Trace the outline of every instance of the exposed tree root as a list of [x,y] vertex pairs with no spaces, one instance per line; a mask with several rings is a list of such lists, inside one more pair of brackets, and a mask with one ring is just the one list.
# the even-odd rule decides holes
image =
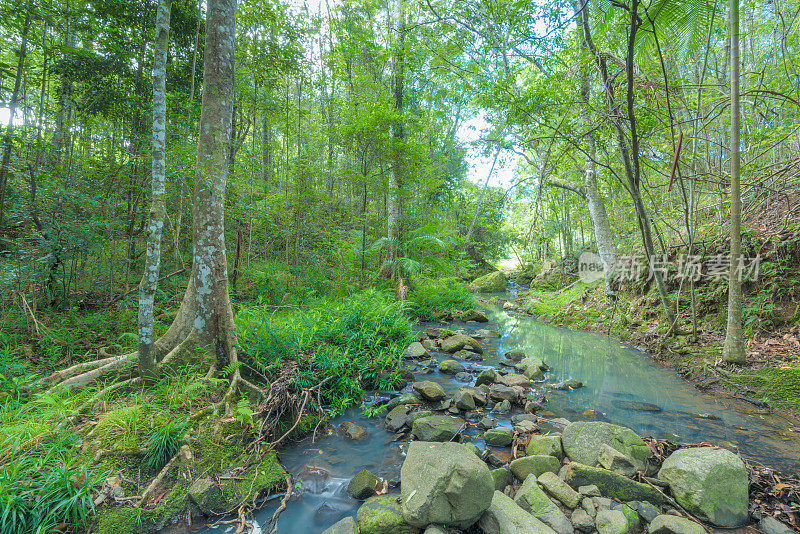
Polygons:
[[136,370],[137,355],[134,353],[128,355],[113,357],[111,361],[101,360],[99,367],[93,367],[86,371],[75,374],[51,387],[51,391],[61,391],[89,385],[96,381],[111,375],[115,374],[128,377],[134,374]]
[[[44,379],[53,386],[57,385],[68,379],[96,369],[102,366],[113,362],[121,356],[106,356],[104,359],[81,363],[65,369],[56,371],[46,378]],[[101,355],[105,355],[103,350],[101,347]]]
[[286,509],[288,502],[292,495],[293,491],[293,483],[291,475],[287,475],[286,482],[287,487],[286,492],[280,504],[270,519],[269,526],[271,527],[270,534],[276,534],[278,526],[277,524],[280,514]]
[[178,460],[182,458],[189,460],[193,457],[190,449],[187,445],[183,445],[179,450],[161,470],[144,491],[135,506],[140,507],[146,503],[149,497],[170,471]]
[[118,390],[130,387],[138,386],[142,382],[140,377],[134,377],[108,386],[98,392],[77,409],[76,415],[81,415],[87,412],[94,405],[108,395]]

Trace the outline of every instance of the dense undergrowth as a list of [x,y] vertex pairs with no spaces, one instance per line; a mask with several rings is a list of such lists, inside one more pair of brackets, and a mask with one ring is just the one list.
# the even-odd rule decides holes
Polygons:
[[[24,315],[7,314],[0,331],[0,534],[46,532],[54,528],[135,534],[147,532],[193,509],[186,497],[193,477],[201,473],[218,475],[238,465],[237,485],[225,489],[223,506],[233,507],[283,483],[284,475],[274,455],[261,458],[259,471],[248,467],[248,447],[256,438],[259,410],[257,399],[241,396],[231,414],[209,414],[196,421],[193,416],[222,399],[232,370],[227,365],[216,378],[207,378],[205,366],[197,364],[164,373],[151,387],[120,390],[97,401],[86,414],[63,426],[90,397],[112,382],[62,393],[48,392],[42,379],[55,369],[97,358],[100,346],[112,353],[125,353],[135,348],[135,295],[120,302],[37,310],[38,334]],[[296,389],[309,388],[332,376],[319,391],[326,418],[360,402],[366,390],[398,387],[404,379],[401,354],[412,338],[412,323],[471,309],[477,304],[470,291],[455,278],[412,277],[407,302],[396,302],[391,281],[380,282],[376,289],[361,290],[319,267],[296,268],[273,262],[256,262],[241,275],[235,299],[244,374],[265,389],[282,362],[298,362]],[[94,505],[95,499],[119,483],[121,496],[138,495],[185,443],[192,450],[192,465],[175,468],[163,479],[158,504],[136,508],[129,502]],[[164,285],[156,312],[156,329],[162,333],[170,323],[179,304],[180,284]],[[299,437],[318,426],[320,415],[309,408],[289,438]],[[284,420],[276,427],[279,433],[292,427],[292,420]]]
[[456,278],[431,279],[427,278],[418,278],[413,281],[413,285],[409,296],[408,305],[409,314],[422,321],[434,320],[446,316],[454,310],[460,310],[464,311],[473,309],[477,304],[474,294],[462,283]]
[[322,402],[334,413],[340,413],[349,406],[361,400],[365,389],[391,389],[401,381],[401,355],[411,338],[411,323],[402,302],[394,302],[378,290],[368,290],[343,299],[321,298],[308,303],[301,308],[277,308],[267,305],[243,307],[236,319],[241,345],[249,361],[258,371],[265,373],[287,360],[295,360],[299,365],[298,387],[313,387],[327,377],[333,377],[322,387]]

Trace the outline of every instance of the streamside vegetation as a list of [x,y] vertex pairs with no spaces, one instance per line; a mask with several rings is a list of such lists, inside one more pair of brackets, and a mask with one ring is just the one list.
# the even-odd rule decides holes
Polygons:
[[[331,417],[358,405],[366,390],[400,389],[410,377],[401,360],[416,321],[463,318],[478,302],[464,284],[486,274],[505,288],[499,264],[530,289],[517,306],[539,316],[643,342],[692,374],[758,402],[798,409],[800,194],[797,117],[800,106],[799,1],[632,0],[548,2],[348,0],[302,4],[277,0],[0,0],[0,143],[0,532],[146,532],[189,514],[234,515],[242,529],[255,502],[269,492],[291,496],[292,482],[277,461],[275,450],[293,439],[318,432]],[[582,252],[597,252],[600,276],[588,281],[581,277]]]

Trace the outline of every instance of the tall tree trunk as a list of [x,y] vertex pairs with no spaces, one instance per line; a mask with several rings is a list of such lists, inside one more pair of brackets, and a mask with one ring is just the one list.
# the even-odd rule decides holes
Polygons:
[[746,355],[742,333],[742,309],[743,305],[741,260],[741,204],[740,181],[740,109],[739,86],[739,57],[740,53],[739,32],[739,0],[729,0],[730,42],[730,50],[731,122],[730,139],[731,137],[730,164],[731,190],[730,194],[731,206],[731,248],[730,252],[731,266],[728,293],[728,311],[726,335],[723,350],[723,361],[740,364],[746,363]]
[[193,254],[190,280],[176,317],[165,335],[156,342],[156,354],[175,353],[178,347],[190,340],[206,348],[214,355],[226,354],[230,361],[236,361],[236,334],[228,288],[228,274],[224,226],[225,191],[228,166],[227,153],[230,141],[234,85],[234,54],[236,7],[236,0],[209,0],[207,11],[202,99],[197,158],[197,178],[194,185],[192,206],[193,226]]
[[194,43],[192,54],[190,87],[189,100],[190,102],[194,102],[196,72],[196,62],[199,44],[199,39],[202,11],[202,0],[198,0],[197,18],[197,22],[195,30]]
[[[628,34],[625,66],[627,86],[626,105],[627,132],[620,117],[622,112],[614,94],[614,85],[608,74],[606,57],[598,51],[592,39],[587,7],[581,10],[581,19],[585,40],[595,59],[599,72],[622,160],[625,172],[628,192],[632,198],[645,253],[649,259],[655,257],[650,218],[644,205],[641,193],[639,140],[637,130],[637,124],[634,109],[634,58],[636,34],[641,24],[641,19],[638,12],[639,0],[632,0],[628,8],[630,15],[630,24]],[[652,274],[654,278],[667,321],[672,325],[674,318],[661,270],[654,269]],[[590,0],[585,0],[585,7]]]
[[393,88],[393,108],[396,116],[392,122],[392,160],[388,178],[387,215],[387,235],[390,241],[386,265],[391,265],[391,269],[384,269],[383,274],[394,278],[397,274],[395,261],[400,253],[402,214],[402,143],[405,137],[402,118],[404,90],[404,51],[405,17],[404,0],[394,0],[394,11],[393,21],[396,25],[392,61],[394,83]]
[[273,177],[273,161],[272,134],[271,117],[269,111],[264,110],[262,130],[263,130],[262,164],[262,177],[265,197],[268,193],[272,185]]
[[2,163],[0,163],[0,228],[4,227],[5,203],[5,198],[6,194],[8,169],[13,148],[14,118],[16,112],[26,56],[27,56],[27,38],[31,23],[31,9],[29,5],[26,16],[23,24],[17,70],[12,93],[11,98],[8,104],[9,114],[9,120],[4,137],[3,144],[3,148]]
[[156,362],[152,349],[154,337],[153,317],[155,292],[157,288],[160,268],[162,231],[166,212],[165,201],[165,178],[166,174],[165,143],[166,121],[166,73],[171,7],[171,0],[160,0],[157,7],[155,38],[155,52],[153,66],[152,182],[152,196],[149,217],[149,231],[143,277],[140,286],[138,318],[139,339],[138,344],[138,357],[139,371],[143,379],[149,380],[154,377]]
[[[589,132],[586,136],[587,148],[587,155],[583,173],[583,182],[585,194],[599,255],[604,266],[605,283],[608,290],[612,291],[612,278],[617,259],[616,248],[616,241],[608,219],[607,212],[597,184],[596,161],[596,145],[594,131],[589,115],[591,95],[591,79],[589,68],[585,67],[582,72],[580,95],[583,105],[581,109],[581,121],[585,129]],[[581,24],[581,50],[589,52],[589,43],[588,25]],[[579,0],[572,0],[573,9],[588,21],[589,1],[582,7]]]

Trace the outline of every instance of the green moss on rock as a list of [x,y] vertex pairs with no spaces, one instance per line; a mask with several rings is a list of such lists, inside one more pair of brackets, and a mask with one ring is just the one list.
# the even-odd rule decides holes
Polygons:
[[656,504],[661,504],[664,499],[661,493],[649,486],[632,480],[601,468],[592,467],[575,462],[572,462],[568,465],[564,481],[574,489],[584,486],[596,485],[602,496],[616,499],[623,502],[634,501],[646,501]]
[[370,498],[358,509],[357,516],[357,522],[360,534],[411,534],[412,528],[403,518],[401,511],[401,506],[396,495],[378,496]]

